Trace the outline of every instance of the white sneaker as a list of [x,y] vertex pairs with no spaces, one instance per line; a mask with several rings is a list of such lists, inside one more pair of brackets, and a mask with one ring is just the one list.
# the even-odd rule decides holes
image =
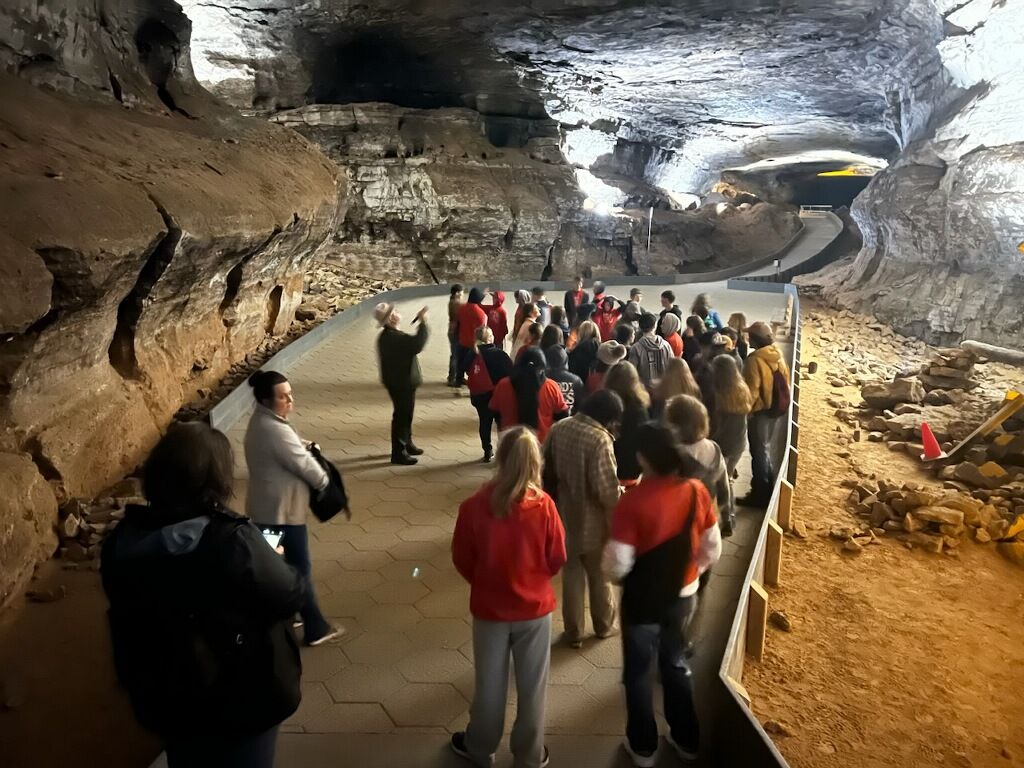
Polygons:
[[680,747],[674,740],[671,735],[671,733],[667,733],[665,737],[666,741],[674,750],[682,761],[687,764],[694,763],[698,760],[698,754],[689,752]]
[[318,646],[334,639],[342,637],[346,632],[345,628],[340,626],[330,630],[323,636],[314,641],[310,642],[308,645],[312,647]]
[[633,763],[638,768],[654,768],[657,756],[657,751],[647,753],[635,752],[632,748],[627,737],[623,739],[623,746]]

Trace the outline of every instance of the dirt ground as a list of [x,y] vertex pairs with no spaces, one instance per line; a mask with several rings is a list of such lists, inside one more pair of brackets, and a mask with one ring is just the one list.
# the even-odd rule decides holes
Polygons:
[[[884,443],[858,442],[840,446],[834,409],[825,399],[838,395],[858,402],[857,387],[835,388],[822,370],[802,384],[800,464],[794,504],[795,517],[807,524],[807,539],[786,538],[781,586],[771,593],[770,610],[782,610],[792,622],[791,634],[770,628],[764,662],[747,662],[743,678],[759,718],[767,723],[780,750],[794,768],[945,766],[972,768],[1024,766],[1024,662],[1024,571],[1000,557],[992,547],[965,541],[952,557],[908,549],[890,537],[856,555],[841,551],[841,543],[827,537],[830,526],[857,522],[843,503],[850,491],[839,482],[854,475],[852,465],[881,478],[937,484],[906,454],[890,452]],[[826,346],[814,330],[805,327],[803,363],[819,360],[826,370]],[[864,327],[862,339],[867,349],[884,347],[873,344],[872,331]]]

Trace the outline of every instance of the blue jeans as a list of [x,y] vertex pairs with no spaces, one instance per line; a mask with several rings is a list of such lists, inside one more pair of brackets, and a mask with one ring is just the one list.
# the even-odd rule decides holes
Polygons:
[[657,750],[659,737],[653,703],[652,663],[657,658],[664,695],[664,713],[673,739],[684,750],[694,753],[698,752],[699,728],[693,697],[692,675],[685,657],[685,631],[696,605],[696,596],[678,599],[666,613],[660,624],[623,624],[622,631],[624,660],[623,675],[626,697],[627,719],[626,734],[633,751],[648,753]]
[[166,745],[166,751],[168,768],[273,768],[278,727],[276,726],[263,733],[252,736],[229,739],[199,739],[173,742]]
[[282,531],[281,545],[284,549],[284,558],[287,563],[297,569],[307,582],[307,597],[300,611],[304,626],[304,642],[308,644],[322,637],[330,631],[331,627],[323,615],[317,603],[311,575],[312,567],[306,525],[273,526]]
[[775,476],[771,456],[771,444],[776,424],[778,419],[771,417],[765,410],[752,414],[748,417],[747,426],[748,439],[751,456],[751,468],[752,472],[751,489],[751,494],[755,499],[764,504],[768,503],[771,497]]

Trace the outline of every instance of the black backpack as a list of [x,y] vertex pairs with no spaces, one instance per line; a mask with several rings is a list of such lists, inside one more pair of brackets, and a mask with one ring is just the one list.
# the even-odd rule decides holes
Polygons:
[[[247,519],[215,513],[197,548],[192,554],[171,558],[153,558],[151,563],[135,563],[130,573],[140,587],[131,591],[151,590],[178,598],[171,607],[163,600],[112,601],[108,612],[117,676],[128,692],[139,723],[165,739],[215,737],[221,738],[260,733],[287,719],[297,709],[301,699],[299,649],[288,619],[271,623],[253,618],[251,612],[235,608],[222,585],[209,583],[209,574],[223,570],[203,563],[224,557],[226,539],[238,535],[238,527],[250,525]],[[110,539],[103,552],[106,559]]]

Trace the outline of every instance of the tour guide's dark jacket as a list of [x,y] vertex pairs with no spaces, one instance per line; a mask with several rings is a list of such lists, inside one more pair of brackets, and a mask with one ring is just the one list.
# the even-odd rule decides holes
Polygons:
[[170,512],[143,506],[128,506],[125,518],[103,544],[101,575],[110,607],[108,611],[116,670],[142,725],[169,741],[209,737],[228,738],[258,735],[284,720],[297,709],[300,699],[301,661],[291,622],[305,599],[305,580],[268,544],[254,523],[216,504],[203,508]]
[[410,334],[388,327],[383,328],[378,338],[378,348],[380,364],[381,381],[388,390],[403,392],[416,389],[422,382],[422,376],[417,356],[424,348],[428,337],[428,332],[425,321],[421,320],[415,334]]

